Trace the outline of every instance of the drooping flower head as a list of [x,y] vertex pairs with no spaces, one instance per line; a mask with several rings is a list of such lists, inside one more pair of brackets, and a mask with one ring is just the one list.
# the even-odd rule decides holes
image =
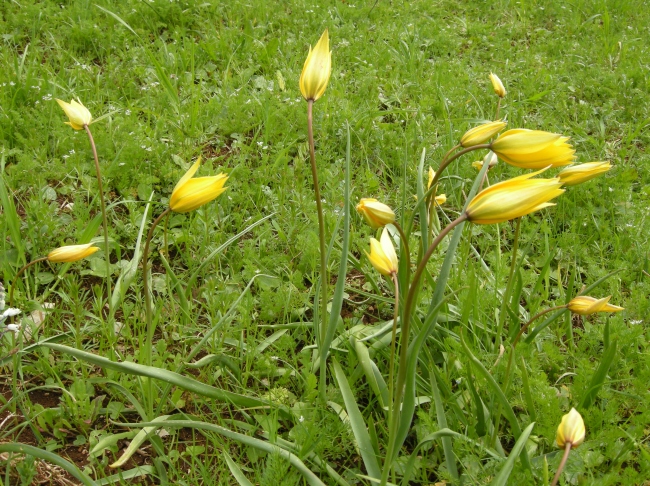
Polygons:
[[357,211],[364,219],[371,228],[376,229],[380,228],[395,221],[395,214],[390,207],[373,198],[362,198],[356,208]]
[[170,207],[174,212],[181,213],[185,213],[194,210],[216,198],[226,190],[224,186],[229,176],[222,173],[215,176],[192,178],[200,166],[201,160],[201,156],[196,161],[178,182],[174,188],[169,203]]
[[68,117],[70,122],[64,122],[76,130],[83,130],[85,125],[90,125],[92,118],[91,114],[87,108],[79,101],[71,100],[71,102],[67,103],[59,99],[55,99]]
[[92,243],[87,244],[63,246],[51,251],[47,256],[48,261],[54,263],[61,263],[74,262],[85,258],[95,253],[99,248],[91,245]]
[[612,167],[610,163],[600,161],[598,162],[590,162],[574,166],[568,167],[561,171],[557,176],[565,186],[573,186],[592,179],[605,172],[609,171]]
[[500,79],[496,74],[492,73],[491,72],[489,77],[493,87],[495,94],[501,98],[504,98],[506,95],[506,91],[504,86]]
[[489,145],[491,150],[507,163],[524,169],[539,169],[547,167],[559,167],[573,163],[575,150],[568,142],[569,138],[553,133],[535,130],[521,129],[513,129],[505,132]]
[[467,208],[466,213],[469,221],[479,224],[493,224],[517,218],[554,204],[547,202],[563,193],[562,184],[557,178],[547,179],[533,179],[531,178],[547,169],[543,169],[536,172],[524,175],[495,184],[483,190],[472,199]]
[[397,273],[398,269],[398,259],[390,236],[386,228],[384,228],[379,242],[374,238],[370,238],[370,253],[366,253],[372,265],[378,272],[387,277]]
[[329,48],[329,42],[328,29],[326,29],[313,49],[310,46],[310,51],[304,64],[299,83],[301,92],[305,100],[310,101],[316,101],[323,95],[327,87],[331,72],[331,52]]
[[611,295],[601,299],[596,299],[589,296],[578,296],[571,300],[567,306],[570,311],[576,314],[583,315],[588,315],[599,312],[618,312],[624,310],[624,308],[614,305],[608,303],[611,298]]
[[571,444],[571,448],[575,448],[582,444],[586,435],[585,425],[582,417],[578,411],[572,408],[570,412],[562,417],[561,422],[557,430],[556,441],[559,448],[564,448],[568,442]]
[[460,140],[460,145],[463,147],[468,147],[485,143],[502,130],[506,126],[506,122],[499,120],[482,124],[467,131]]

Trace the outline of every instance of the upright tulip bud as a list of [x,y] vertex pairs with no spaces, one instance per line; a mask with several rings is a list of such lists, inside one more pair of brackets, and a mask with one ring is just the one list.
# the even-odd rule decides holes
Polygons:
[[174,188],[169,203],[170,207],[174,212],[183,213],[194,210],[216,198],[226,190],[224,186],[228,178],[225,174],[221,173],[215,176],[206,177],[192,178],[200,166],[201,160],[201,156],[196,161],[178,182]]
[[468,147],[485,143],[502,130],[506,125],[506,123],[499,120],[492,122],[486,123],[473,128],[466,132],[461,139],[460,144],[463,147]]
[[87,108],[79,101],[71,100],[71,102],[67,103],[59,99],[55,99],[68,117],[70,122],[64,122],[76,130],[83,130],[85,125],[90,125],[92,118],[91,114]]
[[610,313],[622,311],[624,308],[614,305],[608,303],[612,296],[609,296],[601,299],[597,299],[587,296],[578,296],[571,300],[567,306],[570,311],[576,314],[583,315],[588,315],[599,312],[610,312]]
[[568,442],[571,444],[571,448],[575,448],[584,442],[585,434],[585,427],[583,419],[579,412],[572,408],[571,411],[563,416],[560,424],[557,430],[556,441],[559,448],[564,448]]
[[590,162],[574,166],[568,167],[560,172],[557,176],[563,184],[565,186],[569,186],[576,185],[594,178],[601,174],[610,170],[612,166],[609,162]]
[[504,86],[500,79],[496,74],[492,73],[490,73],[490,80],[492,84],[495,94],[501,98],[504,98],[506,95],[506,91]]
[[311,48],[304,64],[299,83],[301,92],[305,100],[310,101],[316,101],[323,95],[327,87],[331,72],[331,52],[329,48],[329,44],[328,29],[326,29],[313,50]]
[[388,277],[398,272],[398,259],[391,239],[386,228],[384,228],[379,242],[373,238],[370,239],[370,254],[366,253],[371,263],[376,270],[383,275]]
[[362,198],[356,208],[359,213],[371,228],[376,229],[380,228],[395,221],[395,214],[390,207],[373,198]]
[[100,248],[88,244],[64,246],[51,251],[47,256],[48,261],[55,263],[65,263],[78,261],[95,253]]

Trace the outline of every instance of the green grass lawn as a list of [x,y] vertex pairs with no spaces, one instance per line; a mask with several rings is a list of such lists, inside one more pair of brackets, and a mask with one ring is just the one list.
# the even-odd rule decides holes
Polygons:
[[[63,457],[98,484],[241,485],[315,485],[306,469],[326,485],[371,485],[372,462],[383,468],[390,422],[377,386],[389,378],[390,323],[393,318],[393,284],[373,270],[366,256],[369,237],[380,238],[353,209],[361,198],[376,198],[392,207],[403,224],[412,212],[427,175],[468,129],[494,118],[497,101],[488,74],[497,73],[507,89],[499,114],[513,127],[570,135],[578,162],[611,161],[613,169],[591,181],[568,188],[552,207],[522,218],[515,271],[509,280],[516,223],[465,225],[446,284],[445,301],[419,356],[415,382],[418,406],[388,480],[394,484],[489,484],[512,467],[507,484],[549,484],[563,455],[554,440],[562,416],[575,406],[585,419],[586,441],[571,453],[559,484],[644,484],[650,476],[649,344],[650,286],[650,63],[650,7],[645,0],[541,1],[262,1],[126,0],[62,1],[6,0],[0,5],[0,279],[20,310],[21,332],[0,337],[0,480],[5,485],[36,484],[45,477],[72,478],[51,462]],[[328,359],[326,396],[320,395],[314,301],[320,274],[319,232],[310,166],[306,104],[298,87],[303,62],[325,28],[329,29],[333,71],[325,94],[314,105],[315,146],[327,235],[331,298],[341,260],[347,261],[342,307]],[[149,352],[141,256],[151,222],[167,208],[174,185],[199,156],[204,160],[196,176],[228,175],[227,191],[214,202],[186,214],[175,213],[154,232],[150,254],[155,336]],[[100,200],[92,152],[85,132],[71,129],[55,99],[78,99],[91,111],[107,206],[113,303],[109,305]],[[564,303],[593,283],[589,294],[626,308],[622,313],[580,316],[567,313],[530,331],[518,346],[508,380],[512,336],[537,312]],[[487,154],[483,151],[454,160],[440,180],[438,191],[448,198],[436,214],[443,226],[460,215],[477,173],[471,163]],[[91,241],[102,249],[86,260],[71,264],[37,263],[12,284],[19,268],[58,247]],[[414,315],[414,333],[424,325],[450,239],[430,259]],[[143,377],[72,350],[76,349],[113,362],[152,366],[157,376]],[[409,239],[413,267],[424,251],[419,215]],[[490,183],[521,175],[522,170],[500,162],[489,174]],[[14,456],[1,447],[22,442],[44,452]],[[166,422],[156,433],[135,435],[151,421]],[[351,178],[350,206],[346,208],[345,175]],[[500,306],[505,292],[513,298],[510,306]],[[352,213],[346,239],[345,212]],[[521,432],[535,422],[527,441]],[[108,467],[125,454],[123,465]]]

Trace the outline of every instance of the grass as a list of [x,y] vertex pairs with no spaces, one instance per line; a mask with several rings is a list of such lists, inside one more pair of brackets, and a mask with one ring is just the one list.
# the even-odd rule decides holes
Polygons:
[[[0,280],[9,287],[19,267],[61,245],[93,241],[103,248],[86,262],[61,265],[39,264],[19,280],[12,305],[23,310],[24,351],[3,362],[0,443],[23,442],[66,458],[97,480],[108,478],[116,484],[244,484],[237,474],[254,484],[305,485],[304,476],[277,451],[269,452],[215,431],[171,426],[145,440],[121,470],[143,474],[137,479],[121,479],[107,466],[119,458],[139,429],[122,425],[148,423],[161,416],[206,423],[290,450],[326,484],[337,484],[334,475],[323,472],[322,460],[349,484],[371,484],[351,426],[343,388],[329,372],[326,406],[318,398],[312,306],[319,269],[318,234],[308,157],[306,107],[297,85],[308,47],[329,27],[334,70],[326,93],[314,106],[316,149],[328,231],[342,233],[347,122],[351,131],[352,201],[372,196],[395,208],[399,218],[413,209],[421,150],[426,149],[424,168],[434,167],[467,129],[494,116],[495,98],[487,75],[497,72],[508,90],[501,112],[510,126],[571,135],[580,162],[609,159],[616,168],[593,181],[569,189],[552,208],[523,219],[515,289],[520,298],[515,317],[524,319],[618,270],[591,292],[626,308],[624,313],[580,318],[566,314],[542,330],[532,342],[519,344],[511,384],[503,392],[522,429],[536,422],[526,445],[531,470],[516,460],[510,479],[518,484],[546,484],[560,461],[554,435],[562,415],[583,399],[609,345],[618,347],[592,405],[580,409],[587,427],[587,441],[571,454],[562,480],[567,484],[643,484],[649,472],[647,385],[650,378],[647,320],[650,311],[649,188],[648,8],[646,2],[610,1],[379,2],[276,2],[112,1],[42,2],[19,0],[0,5],[0,157],[4,192],[0,222]],[[420,358],[416,395],[423,397],[396,466],[396,479],[411,470],[411,485],[453,480],[450,456],[458,467],[457,484],[489,484],[502,469],[517,440],[489,381],[471,360],[460,340],[501,386],[508,357],[494,341],[500,300],[509,273],[514,224],[465,228],[448,283],[449,297]],[[133,260],[139,231],[166,208],[173,186],[198,155],[205,159],[198,175],[229,174],[228,191],[215,202],[169,219],[166,261],[162,260],[163,231],[154,233],[152,280],[156,334],[151,363],[160,370],[177,371],[207,386],[272,403],[262,410],[153,381],[152,413],[144,410],[149,382],[33,343],[55,337],[60,344],[119,361],[142,363],[146,329],[140,268],[114,314],[120,337],[112,350],[106,314],[105,257],[92,155],[84,133],[71,130],[54,99],[80,98],[97,121],[92,124],[108,197],[113,283]],[[392,291],[365,258],[369,236],[378,236],[353,213],[351,217],[346,296],[332,352],[347,379],[380,465],[386,452],[387,420],[365,372],[354,340],[366,346],[383,379],[388,377],[388,343],[371,335],[392,319]],[[449,197],[439,216],[443,223],[459,214],[476,173],[469,154],[450,166],[438,189]],[[28,484],[45,474],[41,462],[1,455],[4,484]],[[502,162],[489,175],[491,182],[522,173]],[[336,275],[342,254],[336,237],[329,260],[329,275]],[[433,281],[425,283],[419,317],[424,319]],[[434,280],[446,253],[439,251],[428,265]],[[0,340],[0,359],[14,348],[9,332]],[[267,219],[214,254],[231,237],[268,215]],[[190,361],[187,357],[207,332],[213,332]],[[430,438],[445,428],[462,437]],[[506,334],[519,325],[507,314]],[[419,240],[414,234],[410,245],[415,258]],[[10,394],[14,372],[19,393]]]

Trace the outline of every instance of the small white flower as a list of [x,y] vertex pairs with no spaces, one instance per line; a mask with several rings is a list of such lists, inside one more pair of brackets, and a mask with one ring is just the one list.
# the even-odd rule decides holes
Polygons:
[[12,332],[18,332],[20,328],[20,326],[16,324],[8,324],[6,327],[7,331]]
[[299,419],[300,424],[301,423],[304,422],[305,418],[304,420],[304,416],[301,415]]

